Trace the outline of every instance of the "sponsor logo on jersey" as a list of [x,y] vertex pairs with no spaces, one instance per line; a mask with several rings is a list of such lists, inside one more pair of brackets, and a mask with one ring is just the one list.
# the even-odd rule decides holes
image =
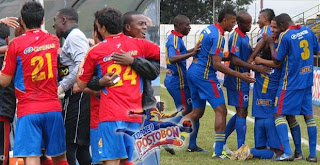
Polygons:
[[28,54],[32,52],[33,51],[33,47],[28,47],[24,50],[24,54]]
[[311,73],[312,71],[312,66],[306,66],[300,69],[300,74],[302,74]]
[[272,104],[272,100],[268,99],[257,99],[257,100],[256,104],[262,106],[271,106]]
[[309,31],[305,30],[304,31],[294,34],[291,35],[291,39],[297,39],[298,38],[299,39],[303,37],[303,35],[308,34],[308,32]]

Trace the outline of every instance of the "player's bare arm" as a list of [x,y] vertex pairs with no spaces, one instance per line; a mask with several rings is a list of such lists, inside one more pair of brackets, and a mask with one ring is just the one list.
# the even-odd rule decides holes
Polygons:
[[251,64],[254,60],[260,51],[265,47],[266,43],[264,39],[263,38],[259,40],[256,46],[250,56],[248,60],[246,61]]
[[169,61],[170,63],[174,63],[179,62],[188,58],[197,54],[197,51],[200,50],[201,43],[199,41],[190,53],[189,51],[187,54],[180,55],[176,55],[169,58]]
[[270,72],[271,70],[271,68],[261,65],[256,65],[250,64],[241,60],[241,59],[236,56],[232,54],[231,53],[231,58],[230,62],[234,65],[247,69],[254,70],[258,71],[258,72],[266,74]]
[[1,46],[0,49],[0,54],[5,54],[5,53],[7,49],[7,45],[5,46]]
[[5,87],[7,87],[10,83],[12,79],[12,76],[8,76],[4,74],[0,71],[0,86]]
[[223,73],[229,75],[233,76],[238,77],[243,80],[247,82],[251,83],[255,82],[255,78],[250,77],[250,73],[241,73],[233,70],[228,67],[227,67],[221,63],[221,61],[222,57],[212,55],[213,67]]

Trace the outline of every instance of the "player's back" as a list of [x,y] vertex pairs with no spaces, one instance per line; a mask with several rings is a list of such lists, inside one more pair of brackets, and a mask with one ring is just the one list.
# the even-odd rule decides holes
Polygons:
[[302,89],[313,85],[313,53],[319,51],[319,48],[317,40],[313,32],[308,28],[304,26],[298,26],[290,26],[288,30],[280,34],[279,46],[278,47],[275,56],[276,59],[284,59],[282,65],[282,72],[281,76],[280,87],[284,90],[289,90]]
[[200,49],[196,55],[194,57],[193,64],[192,62],[193,67],[195,67],[198,71],[193,74],[200,74],[204,76],[207,80],[208,74],[210,78],[211,77],[216,77],[215,70],[212,64],[212,55],[223,56],[224,39],[223,34],[224,30],[223,32],[222,27],[221,30],[216,26],[220,26],[218,24],[212,25],[211,25],[204,29],[201,33],[199,39],[201,41],[201,45]]
[[[59,40],[56,36],[46,33],[41,30],[30,30],[23,35],[13,40],[8,49],[7,58],[16,58],[16,64],[7,63],[9,71],[3,71],[10,75],[15,74],[14,81],[16,92],[16,96],[18,100],[18,117],[27,114],[61,110],[60,102],[57,96],[57,51],[59,47]],[[23,112],[19,110],[23,108]]]

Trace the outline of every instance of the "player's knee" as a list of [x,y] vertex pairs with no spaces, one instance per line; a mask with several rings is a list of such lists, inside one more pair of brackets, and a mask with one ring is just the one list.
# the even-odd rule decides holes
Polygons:
[[247,108],[236,108],[237,110],[236,115],[237,113],[237,116],[242,118],[246,118],[248,113]]

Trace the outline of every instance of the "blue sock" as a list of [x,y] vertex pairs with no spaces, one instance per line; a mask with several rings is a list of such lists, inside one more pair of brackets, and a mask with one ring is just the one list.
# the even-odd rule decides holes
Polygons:
[[226,137],[225,141],[226,143],[227,139],[235,129],[236,119],[237,118],[236,115],[233,115],[229,120],[226,126]]
[[190,135],[189,144],[188,148],[193,148],[197,147],[197,141],[196,143],[199,127],[200,125],[199,120],[195,120],[194,122],[193,120],[193,124],[192,126],[193,130],[191,134]]
[[238,149],[245,143],[246,129],[247,129],[246,124],[246,118],[236,117],[236,124],[235,126],[237,134]]
[[171,122],[177,124],[179,123],[183,116],[178,116],[174,117],[168,120],[168,122]]
[[219,155],[218,156],[222,154],[223,148],[224,143],[225,145],[225,132],[216,132],[215,138],[216,142],[215,147],[215,155]]
[[274,156],[274,152],[271,150],[267,149],[263,149],[259,150],[255,148],[252,148],[250,151],[253,156],[261,159],[270,159]]
[[277,132],[281,142],[284,148],[284,153],[288,154],[288,155],[292,154],[291,147],[289,142],[288,131],[286,119],[285,120],[284,116],[280,116],[276,118],[275,119],[275,123]]
[[312,157],[316,157],[316,152],[317,136],[317,129],[315,121],[312,116],[312,118],[306,120],[307,127],[309,139],[309,149],[310,155],[308,156]]
[[296,152],[302,153],[301,142],[301,132],[299,123],[295,120],[295,121],[289,124],[290,129],[293,140],[294,141],[295,149]]

